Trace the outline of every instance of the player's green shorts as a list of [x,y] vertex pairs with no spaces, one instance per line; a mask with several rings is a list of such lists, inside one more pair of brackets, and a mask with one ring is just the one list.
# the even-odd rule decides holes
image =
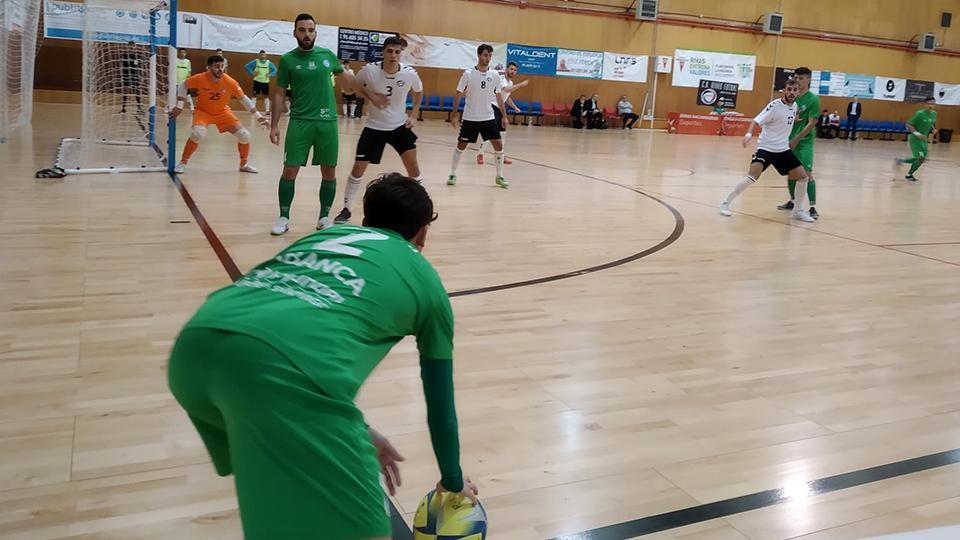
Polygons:
[[812,171],[814,158],[814,145],[812,140],[810,141],[800,141],[793,150],[793,152],[807,171]]
[[284,146],[284,166],[306,166],[310,149],[313,148],[313,165],[336,166],[338,159],[338,139],[337,122],[333,120],[310,120],[290,119],[286,134]]
[[908,138],[908,143],[914,158],[921,157],[925,159],[928,155],[928,144],[926,138],[919,138],[911,134]]
[[379,478],[379,465],[360,411],[351,403],[330,399],[282,354],[264,342],[246,335],[211,329],[188,327],[181,332],[171,354],[168,371],[170,388],[191,419],[208,449],[219,475],[234,474],[244,534],[246,540],[354,540],[360,538],[390,536],[391,530]]

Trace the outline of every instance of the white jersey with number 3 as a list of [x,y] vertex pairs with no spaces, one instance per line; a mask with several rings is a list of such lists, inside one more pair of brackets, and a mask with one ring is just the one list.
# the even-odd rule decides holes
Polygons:
[[797,106],[795,102],[788,105],[780,98],[769,103],[753,120],[763,128],[758,140],[758,149],[779,153],[790,150],[789,143],[792,127],[797,114]]
[[364,86],[373,92],[388,95],[390,104],[384,110],[374,106],[369,107],[369,116],[365,127],[376,130],[391,131],[404,125],[407,119],[406,106],[407,95],[411,92],[423,92],[422,82],[416,70],[409,66],[400,63],[399,70],[394,74],[389,74],[382,68],[382,62],[376,62],[365,65],[356,77]]
[[480,71],[475,68],[471,68],[464,71],[457,87],[457,91],[465,94],[465,106],[462,119],[466,121],[482,122],[495,119],[490,103],[496,103],[496,94],[501,92],[501,77],[499,73],[491,69]]

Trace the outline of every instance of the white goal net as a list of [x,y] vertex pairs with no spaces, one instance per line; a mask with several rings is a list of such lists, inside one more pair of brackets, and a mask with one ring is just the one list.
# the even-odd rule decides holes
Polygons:
[[0,60],[3,64],[0,68],[0,143],[4,142],[13,128],[31,123],[34,70],[37,47],[37,37],[41,0],[0,0]]
[[56,164],[68,174],[166,171],[167,167],[167,106],[171,89],[169,82],[173,58],[168,49],[171,25],[169,2],[158,0],[85,0],[84,5],[82,117],[81,137],[62,139]]

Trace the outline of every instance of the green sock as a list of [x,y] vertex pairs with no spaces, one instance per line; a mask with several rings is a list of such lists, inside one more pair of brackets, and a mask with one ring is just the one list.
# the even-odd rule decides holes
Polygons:
[[281,177],[279,182],[278,189],[280,216],[289,219],[291,205],[294,198],[295,190],[295,181],[286,179]]
[[913,161],[912,159],[912,165],[910,169],[909,170],[908,175],[913,175],[914,172],[921,166],[922,162],[918,159],[914,159]]
[[797,181],[795,180],[788,180],[788,189],[791,201],[795,200],[795,190]]
[[319,192],[321,206],[320,213],[320,217],[328,217],[334,201],[336,193],[336,180],[334,179],[329,180],[323,179],[321,183],[320,194]]
[[816,182],[812,179],[808,181],[807,190],[809,205],[814,207],[816,203]]

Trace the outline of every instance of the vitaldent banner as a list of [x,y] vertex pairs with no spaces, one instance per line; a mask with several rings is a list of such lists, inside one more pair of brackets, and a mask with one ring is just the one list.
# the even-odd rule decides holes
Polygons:
[[[431,36],[415,34],[401,34],[401,37],[407,41],[408,45],[401,55],[401,62],[414,66],[420,66],[453,69],[465,69],[473,67],[477,64],[477,49],[483,42],[436,36]],[[506,67],[507,43],[487,43],[493,47],[493,56],[490,67],[498,71],[503,71]]]
[[648,61],[648,57],[617,53],[603,52],[603,72],[602,79],[615,81],[638,82],[642,83],[647,81]]
[[736,83],[741,90],[749,91],[753,89],[754,79],[756,68],[756,56],[731,53],[677,49],[675,52],[672,84],[676,86],[691,87],[699,87],[701,78],[715,81]]
[[[283,54],[297,47],[297,43],[293,35],[293,23],[284,21],[256,20],[206,15],[202,15],[202,48],[211,50],[220,48],[225,51],[257,53],[261,49],[270,54]],[[336,53],[338,44],[338,27],[333,26],[317,25],[315,46],[326,48]]]
[[603,68],[604,53],[595,51],[572,50],[564,49],[558,49],[558,56],[556,72],[557,76],[566,77],[589,78],[598,79],[602,78]]
[[518,73],[536,75],[545,75],[552,76],[556,74],[558,49],[554,47],[539,47],[509,43],[507,45],[507,61],[518,63]]

